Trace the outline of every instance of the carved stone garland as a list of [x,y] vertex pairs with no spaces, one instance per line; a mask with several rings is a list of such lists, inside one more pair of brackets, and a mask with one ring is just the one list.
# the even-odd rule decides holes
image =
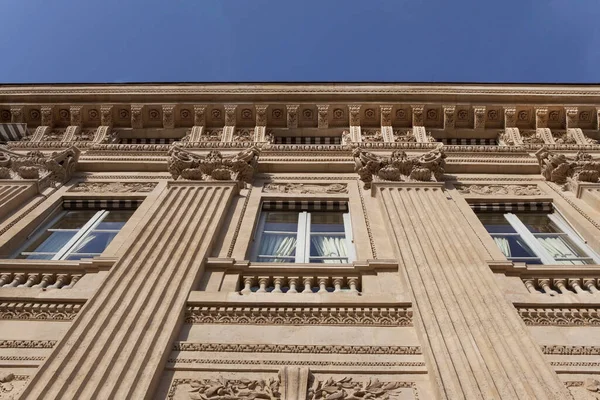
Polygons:
[[70,177],[75,168],[80,152],[75,146],[70,148],[59,152],[54,152],[49,156],[44,155],[41,151],[32,151],[25,154],[20,154],[4,149],[0,149],[0,179],[34,179],[47,178],[52,183],[65,183]]
[[545,147],[543,147],[535,153],[543,176],[545,180],[560,184],[565,183],[570,179],[581,182],[598,182],[600,175],[600,161],[593,160],[591,155],[583,152],[578,152],[574,158],[569,158],[563,154],[558,154],[550,151]]
[[211,151],[205,156],[198,155],[185,150],[177,146],[172,146],[169,153],[168,169],[174,179],[182,178],[192,180],[235,180],[241,183],[243,182],[250,183],[255,172],[260,151],[257,147],[251,147],[235,155],[229,156],[224,156],[218,151]]
[[355,148],[352,153],[355,161],[355,171],[359,174],[360,178],[364,183],[366,189],[370,188],[372,181],[376,178],[386,181],[422,181],[441,180],[443,176],[446,156],[442,148],[435,149],[422,155],[410,157],[404,151],[394,151],[390,157],[380,157],[372,153],[364,151],[360,148]]

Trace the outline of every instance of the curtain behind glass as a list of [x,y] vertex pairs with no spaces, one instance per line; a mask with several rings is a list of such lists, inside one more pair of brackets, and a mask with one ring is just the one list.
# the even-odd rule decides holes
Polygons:
[[[311,235],[311,244],[317,249],[317,254],[311,254],[311,256],[332,257],[347,258],[346,239],[343,237],[337,236]],[[329,260],[325,259],[323,263],[339,263],[343,261],[339,259],[333,259]]]
[[[261,243],[259,249],[259,256],[286,256],[290,257],[294,255],[295,251],[297,238],[296,236],[275,234],[265,234],[262,235]],[[290,259],[282,258],[281,259],[275,258],[270,260],[273,262],[290,262]]]
[[493,237],[494,240],[496,244],[507,258],[511,257],[511,253],[510,246],[508,239],[504,237]]

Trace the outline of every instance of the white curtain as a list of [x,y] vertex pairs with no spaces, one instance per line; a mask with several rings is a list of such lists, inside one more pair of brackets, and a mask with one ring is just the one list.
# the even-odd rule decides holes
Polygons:
[[[317,250],[317,256],[347,258],[346,240],[344,237],[334,236],[327,236],[313,235],[311,238],[311,242]],[[323,260],[324,263],[339,263],[343,261],[339,259],[333,259],[331,260]]]
[[[547,252],[554,258],[562,258],[579,257],[579,255],[564,241],[562,237],[556,236],[546,236],[542,237],[537,237],[538,240],[542,245]],[[583,262],[579,260],[574,260],[570,261],[557,261],[558,264],[583,264]]]
[[[264,234],[262,237],[261,244],[259,250],[259,255],[288,256],[292,256],[296,246],[296,236],[269,234]],[[290,259],[268,259],[274,262],[290,262]]]
[[494,240],[496,244],[500,249],[505,256],[506,258],[511,257],[511,253],[510,246],[508,239],[504,237],[493,237]]

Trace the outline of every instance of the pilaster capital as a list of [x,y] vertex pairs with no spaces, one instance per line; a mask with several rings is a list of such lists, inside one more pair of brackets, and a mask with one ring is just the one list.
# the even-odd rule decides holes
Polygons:
[[100,108],[100,119],[101,117],[100,125],[103,126],[112,126],[113,122],[113,118],[112,114],[113,110],[113,105],[101,105]]
[[475,106],[473,107],[474,115],[474,129],[483,129],[485,128],[485,124],[486,108],[485,106]]
[[512,128],[516,127],[516,107],[512,106],[510,107],[504,107],[504,123],[505,129],[508,128]]
[[267,124],[267,115],[268,105],[266,104],[258,104],[260,105],[255,105],[256,119],[256,126],[266,126]]
[[77,105],[73,106],[73,105],[69,107],[70,113],[70,125],[73,126],[81,126],[82,124],[82,116],[81,114],[82,106]]
[[295,104],[291,105],[286,105],[287,115],[287,127],[290,128],[297,128],[298,124],[298,112],[299,106],[298,104]]
[[380,112],[381,126],[392,126],[392,117],[391,117],[393,106],[389,105],[381,105],[380,108]]
[[194,105],[194,125],[197,126],[204,126],[205,124],[205,119],[206,105]]
[[538,107],[535,109],[536,123],[536,129],[547,128],[548,120],[548,108],[546,107]]
[[40,109],[41,117],[41,121],[40,125],[43,126],[47,126],[52,127],[53,125],[53,111],[54,107],[52,106],[41,106]]
[[445,105],[443,106],[444,118],[444,129],[453,129],[455,126],[455,119],[456,107],[451,105]]
[[163,128],[170,129],[174,128],[175,126],[174,115],[176,105],[172,104],[168,104],[166,105],[162,105],[162,110]]
[[318,128],[328,128],[328,117],[329,105],[317,105],[318,115]]
[[412,113],[412,125],[415,126],[423,126],[424,122],[423,115],[424,109],[424,105],[411,105]]
[[361,122],[360,121],[360,115],[361,105],[348,105],[349,115],[349,125],[352,126],[360,126]]
[[143,128],[143,111],[144,105],[140,104],[132,104],[131,107],[131,127],[135,129],[138,129]]

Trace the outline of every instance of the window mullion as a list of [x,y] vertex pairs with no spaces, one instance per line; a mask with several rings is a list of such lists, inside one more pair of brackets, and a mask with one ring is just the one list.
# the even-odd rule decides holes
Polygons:
[[350,214],[348,213],[343,213],[344,229],[345,230],[347,254],[348,258],[348,262],[354,261],[356,260],[356,256],[353,235]]
[[298,220],[298,231],[296,249],[296,263],[305,263],[309,262],[308,257],[310,249],[310,214],[305,211],[299,213]]
[[594,263],[600,264],[600,256],[593,251],[585,242],[581,236],[572,227],[564,218],[561,214],[556,215],[554,214],[548,214],[548,217],[566,234],[584,253],[594,260]]
[[553,257],[550,256],[540,243],[535,237],[515,214],[509,213],[504,214],[506,219],[517,232],[526,243],[541,259],[543,264],[553,264],[556,262]]
[[109,213],[105,210],[100,210],[80,229],[78,233],[73,236],[57,253],[51,260],[59,260],[64,259],[81,240]]
[[254,244],[252,248],[251,260],[258,260],[258,258],[261,242],[262,244],[262,239],[267,213],[265,212],[261,212],[257,231],[254,240]]

